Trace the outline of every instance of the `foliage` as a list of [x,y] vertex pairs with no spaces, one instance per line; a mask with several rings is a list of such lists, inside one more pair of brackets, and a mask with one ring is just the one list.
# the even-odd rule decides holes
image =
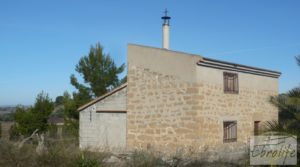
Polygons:
[[[36,154],[36,145],[27,143],[20,150],[14,143],[0,140],[0,166],[11,167],[21,167],[25,166],[36,167],[53,167],[51,166],[60,167],[98,167],[102,166],[106,167],[197,167],[216,166],[220,167],[231,166],[241,166],[235,162],[233,163],[222,160],[218,160],[210,162],[205,157],[207,156],[193,157],[184,157],[182,156],[170,157],[158,152],[139,151],[135,151],[130,154],[124,154],[114,155],[108,152],[99,152],[81,151],[76,144],[72,141],[64,139],[58,140],[54,140],[50,138],[45,138],[46,148],[44,152],[40,154]],[[111,157],[118,158],[110,162]],[[249,158],[248,154],[246,158]]]
[[20,149],[17,148],[13,143],[7,142],[3,140],[4,141],[0,141],[0,166],[11,167],[16,167],[33,166],[34,164],[34,162],[32,156],[33,156],[32,152],[34,152],[34,147],[31,145],[26,145]]
[[79,136],[79,122],[78,120],[70,119],[66,119],[65,122],[63,130],[63,134],[67,137],[75,137],[77,140]]
[[63,106],[58,108],[57,106],[55,109],[50,115],[50,116],[58,118],[64,118],[64,113],[65,111]]
[[14,121],[14,113],[4,113],[6,114],[1,114],[0,117],[0,121],[9,122]]
[[65,113],[65,117],[69,119],[74,119],[79,120],[79,114],[77,111],[78,108],[83,105],[90,101],[94,98],[103,94],[107,92],[111,89],[121,84],[126,82],[127,78],[125,77],[119,81],[118,75],[123,72],[125,68],[124,64],[118,67],[110,56],[110,55],[103,52],[103,48],[98,42],[95,46],[91,46],[90,50],[88,55],[82,57],[77,64],[75,69],[83,79],[84,83],[79,83],[78,79],[76,78],[74,74],[71,75],[70,80],[71,84],[78,90],[70,94],[66,91],[63,96],[63,101]]
[[[275,97],[271,97],[271,103],[278,107],[279,109],[279,121],[267,122],[265,128],[266,126],[266,131],[270,131],[277,134],[281,135],[293,135],[298,136],[297,141],[300,142],[300,137],[299,139],[300,131],[300,86],[297,87],[292,89],[285,94],[281,94],[281,95]],[[300,65],[300,55],[296,57],[296,60],[299,67]],[[298,148],[298,151],[297,156],[300,156],[300,151]],[[300,163],[300,159],[297,159],[298,163]]]
[[2,125],[0,121],[0,139],[2,136]]
[[[71,167],[77,166],[80,167],[93,167],[99,166],[103,164],[103,159],[108,155],[105,153],[94,153],[90,152],[82,151],[72,142],[70,142],[65,140],[53,141],[46,140],[47,151],[46,151],[41,154],[36,153],[36,144],[26,144],[20,149],[16,147],[15,143],[4,141],[0,141],[0,166],[11,167]],[[83,161],[82,156],[85,156]]]
[[19,139],[20,135],[20,134],[16,126],[17,125],[12,125],[9,130],[9,139],[12,141],[17,141]]
[[127,81],[127,74],[125,77],[120,80],[120,85],[123,84],[125,84]]
[[300,66],[300,55],[299,55],[295,57],[297,62],[298,66]]
[[63,98],[64,102],[64,114],[66,118],[74,119],[78,120],[79,118],[79,113],[77,112],[77,108],[81,105],[82,102],[77,103],[77,99],[72,99],[71,95],[67,92],[64,92]]
[[[273,104],[279,108],[279,122],[267,122],[266,126],[266,130],[269,131],[275,131],[281,133],[287,133],[293,135],[299,135],[300,133],[300,86],[297,87],[292,89],[285,94],[282,94],[278,96],[273,97],[272,96],[270,100],[272,104]],[[300,56],[297,56],[296,59],[298,65],[300,66]]]
[[48,136],[52,138],[57,138],[57,135],[58,129],[57,125],[53,124],[50,124],[48,127]]
[[64,97],[62,96],[57,96],[55,100],[55,106],[63,105],[63,103]]
[[96,158],[90,158],[85,155],[88,153],[82,153],[82,154],[78,159],[77,157],[76,166],[79,167],[99,167],[100,165],[100,164]]
[[49,97],[48,94],[43,93],[42,91],[39,95],[38,93],[34,106],[27,109],[21,106],[17,107],[16,111],[14,115],[16,123],[17,123],[15,129],[12,131],[16,131],[22,135],[27,136],[31,134],[38,128],[39,132],[43,132],[47,131],[48,127],[47,121],[48,117],[51,113],[54,108],[54,105],[52,101]]
[[91,47],[88,56],[82,57],[77,65],[75,70],[83,77],[85,84],[80,84],[74,74],[71,77],[71,83],[82,95],[89,96],[89,95],[94,97],[99,96],[105,93],[112,87],[117,87],[120,83],[118,78],[118,74],[122,73],[125,69],[125,65],[123,64],[119,67],[117,67],[110,55],[103,52],[103,47],[98,42],[96,45]]

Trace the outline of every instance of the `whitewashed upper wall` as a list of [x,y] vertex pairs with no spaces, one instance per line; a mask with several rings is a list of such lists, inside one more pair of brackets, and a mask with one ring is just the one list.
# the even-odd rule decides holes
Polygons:
[[107,110],[122,111],[126,111],[126,101],[127,95],[126,97],[127,87],[126,87],[122,89],[96,103],[96,110]]
[[243,88],[255,90],[271,90],[277,92],[278,90],[278,78],[274,78],[270,77],[251,74],[249,74],[241,72],[229,71],[211,68],[208,67],[198,66],[196,70],[196,75],[198,84],[199,83],[205,83],[215,85],[223,85],[223,72],[228,72],[237,73],[238,75],[239,84],[239,88]]

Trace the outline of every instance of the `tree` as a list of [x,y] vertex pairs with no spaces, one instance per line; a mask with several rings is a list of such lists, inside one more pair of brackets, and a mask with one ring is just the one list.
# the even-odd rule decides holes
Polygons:
[[48,127],[47,121],[49,116],[53,110],[54,108],[54,104],[47,94],[43,92],[42,92],[37,95],[37,97],[33,107],[27,108],[20,106],[18,106],[14,115],[16,123],[17,123],[15,127],[14,127],[17,132],[22,135],[27,136],[31,134],[38,128],[39,132],[43,132],[47,131]]
[[63,104],[63,99],[64,101],[63,96],[57,96],[55,100],[55,106],[58,106]]
[[79,113],[76,111],[79,106],[78,103],[76,106],[76,100],[72,99],[71,95],[66,91],[63,96],[64,102],[64,116],[67,118],[75,119],[78,120],[79,118]]
[[79,61],[75,69],[83,79],[84,83],[79,83],[78,79],[76,78],[74,74],[71,75],[70,80],[71,84],[78,90],[71,95],[67,92],[64,93],[63,97],[65,113],[65,117],[77,120],[79,119],[79,115],[77,111],[78,108],[83,105],[90,101],[94,98],[100,96],[108,91],[113,88],[121,84],[126,82],[126,77],[120,80],[117,76],[124,71],[126,65],[122,64],[121,66],[117,67],[110,55],[103,52],[103,48],[98,42],[95,46],[91,46],[88,56],[83,56]]
[[[299,86],[292,89],[285,94],[282,94],[278,96],[272,97],[271,98],[271,103],[278,107],[279,111],[279,122],[268,122],[266,126],[267,127],[266,131],[275,131],[281,133],[296,135],[300,135],[300,86]],[[298,65],[300,68],[300,56],[297,56],[296,59]]]
[[[271,97],[270,101],[276,106],[278,107],[279,111],[279,121],[271,121],[266,123],[266,131],[270,131],[275,132],[280,135],[293,135],[298,136],[297,140],[298,144],[300,141],[299,137],[300,133],[300,86],[299,86],[292,89],[285,94],[281,94],[281,95],[275,97]],[[296,59],[297,63],[300,68],[300,55],[296,57]],[[298,146],[297,155],[299,157],[300,155],[300,151]],[[299,165],[300,161],[300,160],[298,157],[297,162]]]
[[71,84],[79,91],[76,95],[79,101],[99,96],[107,92],[112,88],[117,87],[121,83],[118,77],[118,75],[124,71],[125,65],[123,64],[119,67],[117,67],[110,55],[103,52],[103,47],[98,42],[96,45],[91,47],[88,56],[82,57],[77,65],[75,70],[83,77],[84,84],[79,83],[77,79],[73,73],[71,76]]

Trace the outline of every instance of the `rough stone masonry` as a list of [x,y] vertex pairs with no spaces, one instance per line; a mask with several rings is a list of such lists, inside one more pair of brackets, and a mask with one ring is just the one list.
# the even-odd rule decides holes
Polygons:
[[[270,96],[278,95],[278,84],[279,72],[241,65],[207,58],[197,55],[137,45],[128,44],[128,68],[127,83],[79,108],[80,114],[80,147],[96,149],[101,148],[116,149],[128,151],[138,149],[159,151],[169,154],[180,153],[210,153],[214,155],[227,156],[233,152],[239,155],[246,152],[249,144],[249,139],[254,133],[257,121],[262,126],[264,122],[278,120],[278,109],[269,102]],[[234,93],[229,93],[224,90],[225,80],[223,76],[228,73],[236,75],[235,86],[239,89]],[[230,141],[224,140],[225,132],[224,126],[227,121],[235,121],[235,140]]]
[[[210,151],[221,152],[244,151],[249,143],[249,138],[253,133],[254,121],[259,121],[264,122],[278,119],[278,109],[268,102],[270,97],[278,94],[278,77],[272,77],[248,73],[241,71],[234,71],[239,77],[239,94],[228,94],[224,93],[223,77],[223,72],[228,70],[214,68],[197,65],[197,62],[202,59],[200,56],[187,54],[178,52],[135,45],[128,45],[128,71],[127,106],[127,148],[132,149],[145,149],[154,148],[166,152],[174,152],[178,151],[191,152],[197,152]],[[233,120],[237,122],[237,142],[223,142],[223,122],[227,120]]]

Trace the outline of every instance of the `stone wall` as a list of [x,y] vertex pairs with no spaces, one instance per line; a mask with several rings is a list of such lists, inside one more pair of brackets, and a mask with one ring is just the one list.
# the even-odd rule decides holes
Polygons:
[[[200,76],[194,77],[198,80],[186,80],[186,78],[157,71],[157,69],[151,69],[151,65],[145,65],[136,61],[129,61],[143,55],[134,54],[136,47],[131,47],[128,54],[129,58],[128,67],[127,122],[127,148],[132,149],[148,149],[153,148],[165,152],[173,152],[180,151],[194,153],[206,151],[225,153],[235,151],[245,151],[249,141],[249,137],[253,135],[254,121],[278,120],[278,110],[268,102],[270,95],[277,95],[277,79],[271,80],[268,87],[271,89],[256,89],[252,87],[248,87],[249,82],[244,82],[242,78],[253,78],[257,87],[264,85],[264,81],[269,79],[266,77],[260,78],[250,74],[239,73],[240,77],[240,83],[239,94],[224,94],[222,79],[213,82],[208,82]],[[233,120],[237,121],[237,142],[223,143],[223,121]],[[195,63],[195,67],[186,67],[185,71],[192,70],[194,75],[201,75],[201,73],[194,71],[194,68],[198,68]],[[158,56],[164,56],[163,53],[152,52],[154,59]],[[223,71],[218,69],[216,77],[223,77]],[[156,62],[148,61],[147,63],[153,64]],[[147,54],[151,55],[150,49]],[[165,65],[170,67],[170,64]]]

